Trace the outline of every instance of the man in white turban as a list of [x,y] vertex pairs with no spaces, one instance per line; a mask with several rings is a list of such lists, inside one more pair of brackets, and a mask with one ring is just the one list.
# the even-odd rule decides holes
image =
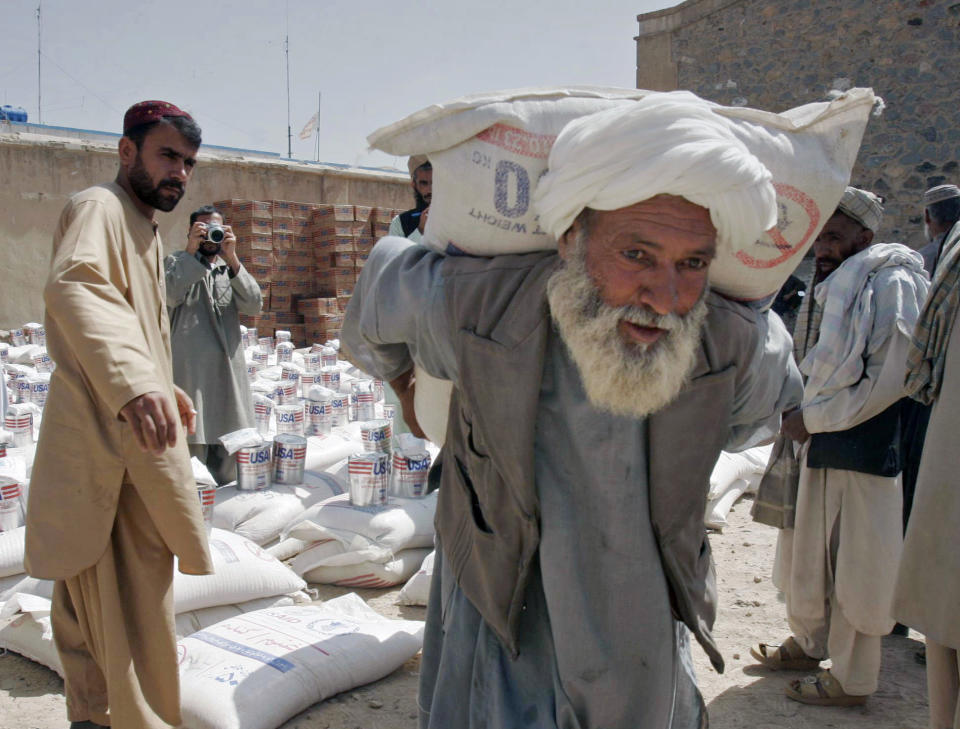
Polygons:
[[584,118],[567,126],[555,142],[538,198],[542,224],[558,238],[558,251],[484,258],[444,257],[397,237],[380,240],[366,265],[346,314],[341,343],[360,367],[392,382],[412,420],[413,364],[455,384],[445,443],[430,481],[441,486],[436,520],[438,544],[421,671],[420,726],[425,728],[522,726],[547,729],[655,727],[693,729],[707,721],[688,653],[690,630],[719,669],[723,661],[711,635],[717,591],[702,518],[711,470],[721,449],[747,447],[778,430],[780,412],[799,399],[799,380],[782,324],[710,292],[707,273],[718,246],[751,243],[776,221],[770,173],[730,134],[727,122],[690,94],[655,94],[634,105]]
[[759,662],[773,669],[814,670],[829,656],[833,667],[792,683],[786,689],[789,698],[808,704],[841,706],[862,705],[877,688],[881,656],[881,637],[892,631],[891,600],[902,544],[900,413],[907,347],[929,284],[920,255],[902,244],[873,242],[884,212],[879,197],[850,186],[815,241],[816,270],[813,300],[805,309],[794,334],[800,349],[800,369],[806,378],[802,406],[785,417],[782,432],[800,445],[800,473],[794,529],[781,530],[778,546],[776,580],[786,597],[787,618],[793,634],[778,646],[761,644],[750,651]]

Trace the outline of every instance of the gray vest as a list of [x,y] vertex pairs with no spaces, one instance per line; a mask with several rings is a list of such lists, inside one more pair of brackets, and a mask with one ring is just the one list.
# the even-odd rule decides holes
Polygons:
[[[459,323],[456,346],[461,385],[452,396],[445,446],[439,458],[441,470],[436,525],[441,546],[460,587],[510,652],[516,655],[516,633],[525,589],[539,544],[539,507],[534,479],[534,429],[547,337],[553,335],[545,294],[546,283],[558,260],[554,252],[500,257],[493,267],[490,259],[457,260],[456,275],[448,276],[446,295],[453,321]],[[670,406],[649,417],[647,451],[650,516],[669,588],[673,613],[693,631],[718,671],[723,671],[723,660],[710,632],[716,615],[716,583],[710,548],[703,521],[710,474],[729,433],[729,419],[745,353],[755,352],[759,330],[754,312],[711,293],[701,349],[689,383]]]

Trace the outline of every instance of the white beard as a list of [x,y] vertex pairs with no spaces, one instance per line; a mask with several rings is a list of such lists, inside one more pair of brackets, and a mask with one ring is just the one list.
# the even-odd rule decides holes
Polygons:
[[[580,239],[570,257],[551,277],[548,283],[547,294],[553,320],[579,371],[588,398],[595,407],[618,416],[643,417],[661,409],[672,401],[687,382],[698,352],[702,327],[707,314],[706,289],[694,307],[685,315],[658,315],[641,306],[610,307],[603,302],[598,289],[587,271],[584,257],[585,243]],[[625,341],[617,329],[620,320],[667,330],[655,344],[647,346]]]

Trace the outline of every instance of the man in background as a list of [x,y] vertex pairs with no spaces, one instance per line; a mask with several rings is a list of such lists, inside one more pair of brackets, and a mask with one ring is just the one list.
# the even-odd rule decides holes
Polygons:
[[928,244],[919,250],[924,260],[924,267],[932,280],[936,266],[940,258],[946,236],[960,218],[960,188],[952,184],[944,184],[932,188],[926,191],[923,196],[924,212],[924,229]]
[[237,240],[230,226],[224,226],[222,216],[209,204],[191,213],[186,248],[166,257],[166,302],[170,310],[174,381],[192,398],[198,413],[195,433],[189,436],[190,452],[205,464],[219,485],[236,480],[236,463],[218,440],[222,435],[255,425],[252,400],[240,332],[239,314],[258,315],[262,307],[262,296],[258,284],[242,265],[237,254]]
[[[955,221],[943,238],[930,292],[915,330],[907,364],[906,389],[918,402],[931,407],[917,481],[912,513],[908,525],[894,595],[892,615],[899,621],[923,633],[926,639],[926,659],[931,729],[960,729],[960,621],[957,614],[960,603],[960,490],[957,486],[957,473],[960,468],[956,435],[960,422],[960,333],[957,314],[960,304],[960,221]],[[950,197],[943,201],[960,202],[960,197]]]
[[408,165],[416,206],[396,216],[391,222],[389,235],[408,238],[419,243],[422,239],[432,198],[432,166],[425,155],[414,155],[408,159]]
[[808,704],[843,706],[862,704],[876,690],[881,660],[881,636],[888,634],[894,623],[890,616],[894,565],[898,564],[902,542],[902,514],[899,401],[903,396],[902,378],[909,336],[929,286],[919,254],[902,245],[873,243],[884,212],[879,198],[867,191],[849,187],[814,243],[816,266],[814,294],[796,333],[801,372],[807,377],[801,407],[784,417],[782,433],[802,445],[795,528],[781,530],[778,546],[778,579],[786,597],[787,619],[794,634],[778,646],[763,644],[751,651],[754,658],[772,669],[813,670],[829,656],[833,668],[788,685],[787,697]]
[[120,167],[116,180],[74,194],[62,213],[54,238],[51,270],[44,290],[46,341],[55,364],[32,477],[27,517],[25,567],[30,576],[55,580],[51,616],[53,635],[64,673],[67,710],[72,729],[112,726],[125,729],[160,729],[181,724],[172,581],[175,554],[184,574],[210,574],[213,570],[185,437],[195,422],[191,399],[174,384],[156,210],[174,210],[192,174],[201,140],[200,128],[187,113],[165,101],[144,101],[127,110],[119,146]]

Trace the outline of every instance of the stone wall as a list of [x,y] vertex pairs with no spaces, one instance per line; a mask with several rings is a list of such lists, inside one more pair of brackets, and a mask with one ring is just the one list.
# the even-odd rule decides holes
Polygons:
[[[50,260],[52,236],[65,201],[76,191],[115,178],[117,170],[116,141],[108,142],[66,138],[52,139],[7,132],[0,126],[0,319],[0,329],[7,329],[31,321],[43,321],[42,291]],[[277,199],[304,202],[348,203],[406,209],[413,204],[408,175],[302,163],[278,158],[248,159],[239,154],[201,150],[198,167],[179,206],[172,213],[159,213],[160,231],[167,251],[184,247],[189,214],[201,205],[228,198],[266,200]]]
[[945,182],[960,183],[960,119],[960,78],[956,70],[960,54],[960,0],[690,0],[674,8],[638,16],[640,32],[637,38],[638,88],[683,88],[720,103],[780,111],[800,104],[829,99],[831,90],[842,91],[855,86],[870,87],[887,102],[886,111],[868,125],[851,183],[878,193],[886,199],[886,215],[878,240],[904,242],[918,248],[923,242],[921,195],[926,188]]

